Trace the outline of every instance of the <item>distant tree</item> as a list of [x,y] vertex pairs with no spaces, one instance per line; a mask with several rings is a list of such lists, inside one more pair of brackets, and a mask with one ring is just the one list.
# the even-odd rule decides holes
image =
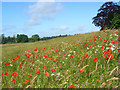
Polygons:
[[2,33],[0,36],[0,44],[2,44]]
[[13,43],[17,42],[16,41],[15,35],[13,35],[12,40]]
[[39,41],[40,39],[38,34],[34,34],[36,35],[32,35],[33,42],[34,41]]
[[114,17],[110,23],[111,23],[110,29],[120,29],[120,14],[114,13]]
[[34,38],[28,38],[28,42],[36,42],[32,39]]
[[23,43],[28,42],[28,36],[23,34],[19,34],[21,35],[17,34],[17,41],[18,43],[22,42]]
[[4,44],[5,44],[7,40],[7,38],[3,35],[5,34],[1,34],[1,40],[2,38],[1,43]]
[[9,35],[7,38],[8,43],[12,42],[11,41],[11,37]]
[[107,2],[103,4],[98,11],[98,12],[97,16],[93,17],[93,22],[92,23],[96,26],[101,28],[101,30],[106,29],[106,28],[109,29],[111,24],[111,22],[114,17],[114,13],[120,14],[120,6],[115,3],[111,2]]

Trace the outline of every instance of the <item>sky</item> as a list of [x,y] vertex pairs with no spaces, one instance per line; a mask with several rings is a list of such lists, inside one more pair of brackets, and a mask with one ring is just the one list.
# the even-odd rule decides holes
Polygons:
[[65,35],[65,34],[69,35],[80,34],[90,32],[100,31],[98,30],[100,29],[92,24],[92,18],[97,15],[97,13],[98,9],[106,2],[2,2],[2,33],[6,36],[11,36],[19,34],[25,34],[29,36],[27,37],[30,37],[35,34],[37,34],[41,37],[56,36],[62,34],[60,35]]

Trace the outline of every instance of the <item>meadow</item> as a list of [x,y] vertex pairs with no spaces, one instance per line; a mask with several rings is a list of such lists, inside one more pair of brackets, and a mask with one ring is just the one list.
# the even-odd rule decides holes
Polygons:
[[119,43],[120,39],[118,34],[118,30],[104,30],[102,31],[101,31],[89,33],[64,37],[58,38],[53,39],[44,41],[40,41],[32,43],[7,44],[2,45],[2,72],[0,72],[0,77],[2,80],[2,88],[119,88],[119,81],[120,83],[119,77],[120,73],[118,61],[118,52],[120,51],[118,43]]

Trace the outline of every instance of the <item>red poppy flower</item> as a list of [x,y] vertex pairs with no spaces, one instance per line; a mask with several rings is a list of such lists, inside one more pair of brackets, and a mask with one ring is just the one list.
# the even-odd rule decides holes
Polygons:
[[81,74],[83,71],[81,68],[80,70]]
[[27,79],[25,79],[25,83],[29,82],[29,80]]
[[17,58],[19,58],[19,55],[16,55]]
[[84,58],[88,58],[88,54],[83,55],[86,57]]
[[76,87],[72,84],[69,86],[72,88]]
[[18,73],[17,72],[13,72],[12,75],[14,77],[18,76]]
[[98,38],[101,39],[101,37]]
[[28,53],[30,50],[27,50]]
[[118,40],[120,41],[120,37]]
[[52,57],[51,55],[50,59],[54,58]]
[[32,73],[31,73],[27,76],[30,77],[32,76]]
[[59,57],[56,57],[57,60]]
[[107,52],[105,51],[103,51],[103,55],[107,54]]
[[0,76],[4,76],[4,74],[1,74]]
[[5,63],[7,62],[4,63],[5,65],[6,66],[11,64],[9,62]]
[[44,71],[46,69],[48,68],[45,66],[43,66]]
[[68,50],[70,51],[72,49],[69,48]]
[[59,64],[59,68],[62,68],[62,66],[63,65]]
[[24,63],[26,61],[24,60],[21,62]]
[[7,72],[5,73],[4,74],[4,75],[8,75],[10,73]]
[[115,33],[118,34],[117,30]]
[[34,51],[38,51],[37,47]]
[[46,49],[45,47],[44,50]]
[[118,53],[120,50],[120,49],[118,49]]
[[101,48],[104,49],[105,48],[102,44]]
[[31,62],[33,62],[33,59],[31,59]]
[[106,30],[102,31],[105,32],[106,32]]
[[97,62],[98,59],[96,58],[94,58],[94,62]]
[[88,46],[91,47],[91,45]]
[[16,79],[14,79],[13,78],[12,83],[16,82]]
[[55,70],[56,69],[52,69],[51,72],[54,72]]
[[91,40],[88,41],[91,42]]
[[12,59],[10,60],[15,61],[17,59]]
[[54,62],[58,60],[54,59]]
[[70,55],[70,57],[73,57],[73,55]]
[[113,50],[110,48],[106,50],[108,51],[107,52],[109,53]]
[[113,54],[108,54],[108,58],[109,56],[111,60],[113,58]]
[[22,67],[22,64],[20,64],[19,67]]
[[108,40],[104,39],[104,43],[105,42]]
[[101,79],[97,79],[97,83],[99,80]]
[[36,72],[35,70],[35,73],[39,73],[40,71],[41,70],[37,70]]
[[60,48],[59,51],[60,53]]
[[50,73],[46,72],[46,76],[49,76],[49,74]]
[[108,60],[108,58],[105,58],[105,60]]

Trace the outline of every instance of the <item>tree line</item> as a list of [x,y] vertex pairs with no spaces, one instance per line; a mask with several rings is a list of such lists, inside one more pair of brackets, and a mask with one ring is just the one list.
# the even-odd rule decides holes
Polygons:
[[98,11],[97,16],[96,16],[92,18],[93,20],[93,22],[92,23],[96,26],[100,28],[100,30],[109,29],[120,29],[120,0],[118,3],[108,2],[104,3],[100,8]]
[[14,34],[13,37],[7,36],[9,37],[5,37],[4,33],[3,35],[2,33],[0,36],[0,44],[7,44],[16,43],[20,43],[33,42],[39,41],[46,40],[59,37],[65,37],[68,35],[62,35],[56,36],[46,37],[40,38],[38,34],[32,35],[31,39],[30,37],[29,39],[28,36],[24,34],[17,34],[17,36],[16,38]]

